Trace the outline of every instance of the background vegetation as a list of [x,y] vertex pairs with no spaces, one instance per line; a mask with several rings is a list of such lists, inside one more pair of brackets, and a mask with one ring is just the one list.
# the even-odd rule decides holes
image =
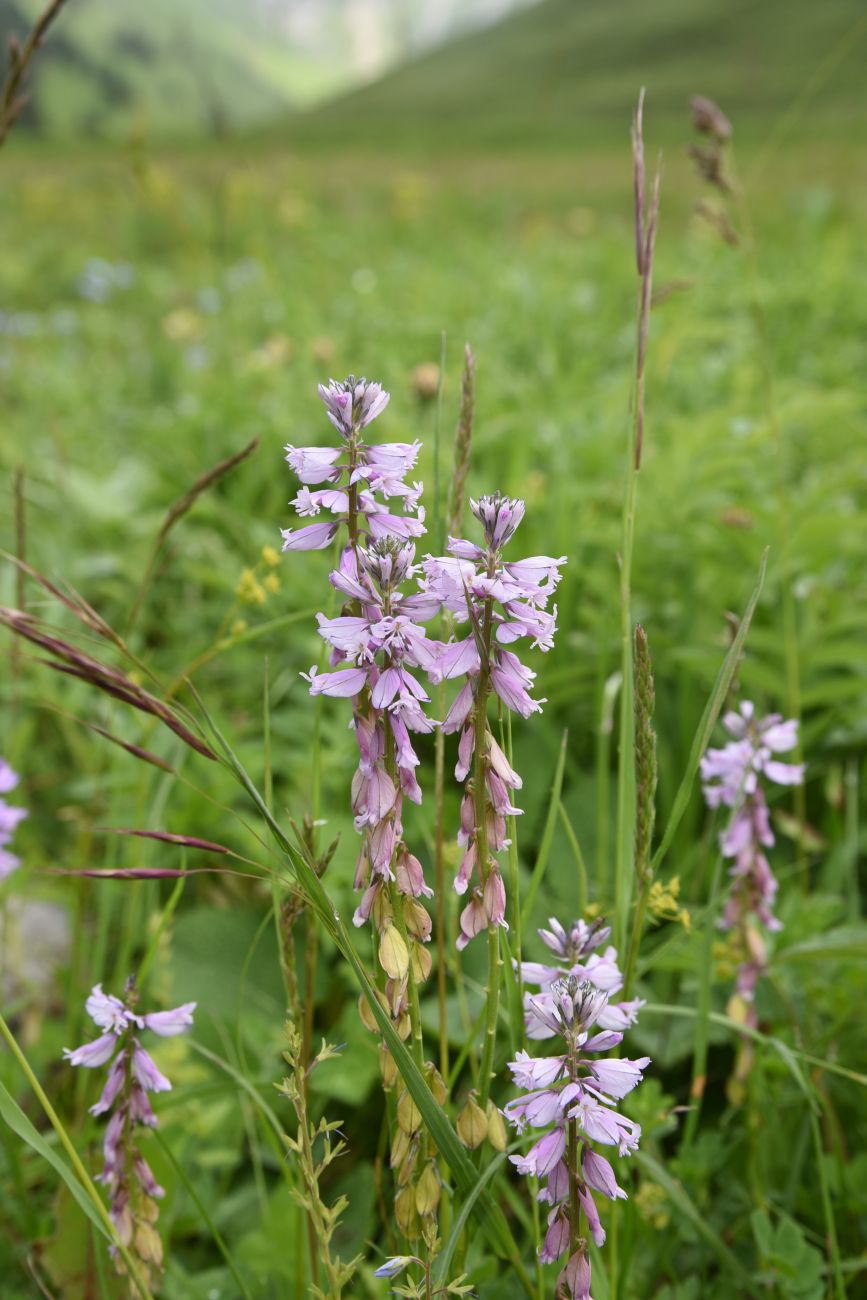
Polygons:
[[[863,340],[867,326],[862,68],[866,32],[854,4],[729,6],[622,3],[594,8],[551,1],[320,113],[241,140],[58,147],[20,134],[3,153],[0,222],[1,545],[18,553],[12,481],[22,469],[27,559],[54,580],[73,584],[117,628],[125,627],[164,513],[204,470],[258,437],[257,451],[200,498],[170,534],[130,642],[169,687],[189,672],[257,780],[271,771],[276,809],[323,818],[322,839],[342,836],[327,882],[346,912],[355,851],[346,790],[351,748],[340,708],[313,707],[299,675],[319,654],[312,613],[326,598],[327,556],[288,557],[263,605],[238,603],[238,580],[288,523],[293,486],[282,444],[325,440],[316,381],[361,371],[393,392],[381,436],[425,439],[423,478],[431,490],[438,405],[415,368],[445,358],[440,428],[445,475],[465,338],[478,358],[478,396],[471,488],[525,496],[524,550],[570,557],[559,595],[559,642],[539,667],[545,715],[513,732],[517,767],[526,775],[518,855],[525,887],[541,854],[545,873],[533,918],[577,911],[576,858],[550,790],[566,733],[562,804],[588,863],[591,901],[610,908],[615,744],[610,729],[619,656],[618,554],[633,341],[634,279],[627,123],[639,83],[649,85],[647,146],[666,145],[633,591],[655,664],[663,826],[731,630],[727,612],[744,610],[766,545],[769,572],[739,673],[740,694],[801,720],[807,784],[774,803],[783,929],[759,1005],[764,1044],[746,1097],[726,1095],[737,1039],[724,1022],[711,1023],[706,1103],[696,1141],[679,1140],[692,1077],[697,997],[710,946],[702,919],[715,846],[697,794],[668,859],[695,924],[654,929],[644,948],[641,992],[650,1003],[632,1040],[654,1063],[634,1105],[647,1137],[624,1220],[621,1295],[683,1300],[746,1294],[725,1251],[746,1271],[755,1295],[863,1296],[867,1176],[862,1063],[865,1059],[862,784],[867,721]],[[16,839],[27,867],[2,888],[3,1001],[34,1066],[95,1169],[101,1132],[87,1116],[89,1081],[60,1064],[61,1049],[82,1039],[84,993],[97,980],[116,990],[158,934],[145,988],[151,1002],[198,999],[194,1041],[166,1044],[173,1080],[153,1163],[169,1194],[161,1219],[171,1238],[164,1295],[182,1300],[237,1294],[196,1202],[204,1203],[257,1298],[305,1294],[303,1231],[265,1108],[291,1123],[272,1085],[282,1077],[283,1004],[268,889],[233,876],[190,876],[177,896],[168,884],[58,879],[53,867],[178,865],[175,850],[103,836],[99,827],[145,827],[204,836],[260,857],[234,790],[220,771],[85,687],[13,654],[3,669],[1,750],[22,773],[30,816]],[[354,987],[324,947],[314,981],[317,1031],[347,1046],[313,1084],[349,1142],[327,1190],[351,1196],[340,1243],[345,1256],[382,1237],[376,1178],[379,1077],[375,1041],[359,1024]],[[7,1132],[0,1156],[3,1297],[37,1295],[35,1274],[65,1298],[117,1293],[98,1244],[48,1166]],[[733,119],[744,202],[710,193],[687,160],[689,93],[714,93]],[[82,726],[85,719],[159,753],[180,776],[144,767]],[[481,1295],[510,1297],[512,1281],[485,1271],[472,1245],[466,1262]],[[26,608],[63,627],[63,612],[28,582]],[[6,1056],[1,1077],[36,1122],[39,1114]],[[19,579],[10,563],[0,571],[2,603],[16,604]],[[731,983],[716,969],[712,1006],[723,1014]],[[411,833],[430,844],[432,808],[422,807]],[[466,959],[470,1018],[478,999],[473,951]],[[461,1007],[453,1006],[454,1046],[467,1035]],[[386,1294],[367,1272],[357,1294]],[[263,753],[263,688],[271,752]]]

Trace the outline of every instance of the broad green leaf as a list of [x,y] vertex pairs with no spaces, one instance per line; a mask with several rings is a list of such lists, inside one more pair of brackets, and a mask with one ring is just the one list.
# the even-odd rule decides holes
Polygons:
[[66,1163],[39,1133],[6,1088],[0,1082],[0,1115],[7,1124],[22,1140],[51,1166],[67,1186],[82,1210],[104,1238],[110,1242],[109,1235],[89,1196]]

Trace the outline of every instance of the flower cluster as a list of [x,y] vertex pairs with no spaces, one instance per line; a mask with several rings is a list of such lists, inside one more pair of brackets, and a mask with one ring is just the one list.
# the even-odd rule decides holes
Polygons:
[[[541,996],[525,997],[525,1027],[528,1039],[543,1039],[551,1036],[548,1028],[537,1012],[541,997],[545,997],[557,981],[569,977],[588,982],[611,999],[623,988],[624,979],[618,964],[616,947],[608,944],[602,952],[597,951],[610,937],[611,929],[601,918],[589,923],[581,919],[574,921],[568,930],[553,916],[549,921],[549,929],[539,929],[539,936],[555,956],[557,964],[521,962],[522,984],[538,987]],[[639,1010],[645,1003],[640,998],[627,1001],[609,1002],[599,1010],[597,1022],[604,1030],[623,1031],[634,1024]]]
[[[435,725],[421,707],[430,698],[417,673],[429,673],[440,648],[414,619],[429,619],[439,607],[431,597],[420,593],[406,595],[400,587],[416,574],[414,545],[389,537],[343,552],[339,568],[331,574],[332,585],[348,598],[356,612],[331,618],[318,614],[319,633],[332,649],[332,662],[353,665],[306,674],[312,693],[353,698],[353,725],[359,752],[359,765],[352,782],[352,803],[356,828],[363,836],[356,867],[355,886],[365,892],[353,919],[359,926],[372,916],[383,938],[394,924],[395,892],[404,898],[402,905],[406,929],[415,941],[409,954],[426,975],[430,962],[417,950],[417,941],[426,942],[430,936],[430,919],[417,898],[431,895],[419,861],[402,840],[402,807],[404,796],[419,804],[422,797],[415,770],[419,761],[409,734],[430,732]],[[383,965],[397,984],[394,1002],[403,996],[406,971],[394,976],[388,966],[405,967],[400,934],[390,935],[386,951],[397,959]]]
[[[649,1059],[600,1058],[599,1054],[619,1046],[623,1033],[606,1026],[623,1021],[617,1013],[611,1017],[607,991],[572,973],[554,980],[537,996],[527,996],[525,1006],[533,1038],[562,1038],[565,1050],[553,1056],[533,1058],[524,1050],[508,1065],[515,1082],[525,1094],[505,1106],[503,1114],[522,1133],[526,1127],[546,1130],[525,1155],[510,1157],[518,1172],[545,1180],[538,1199],[550,1207],[540,1259],[552,1263],[567,1255],[557,1287],[575,1300],[589,1300],[591,1273],[586,1240],[581,1231],[582,1213],[595,1243],[600,1247],[606,1239],[593,1196],[594,1191],[611,1200],[626,1199],[609,1161],[595,1150],[591,1142],[616,1147],[621,1157],[638,1148],[641,1126],[616,1111],[616,1104],[640,1082]],[[574,953],[566,944],[572,939],[559,927],[550,937],[562,942],[563,960],[570,961]]]
[[445,644],[431,673],[431,681],[466,678],[443,722],[444,732],[460,732],[456,779],[466,783],[458,840],[464,851],[454,887],[459,894],[466,893],[474,876],[478,880],[461,915],[460,949],[488,926],[505,926],[505,889],[495,855],[507,845],[506,818],[520,813],[510,794],[523,785],[487,727],[487,699],[492,691],[505,707],[526,718],[542,706],[530,693],[535,676],[508,647],[523,637],[544,652],[551,648],[556,627],[556,606],[550,612],[547,607],[560,579],[559,567],[566,560],[540,556],[517,561],[505,561],[502,552],[524,517],[524,502],[494,494],[470,502],[473,514],[483,527],[484,545],[450,537],[447,556],[426,559],[424,588],[459,623],[470,622],[469,636]]
[[[361,440],[361,431],[385,409],[390,397],[379,384],[351,376],[345,381],[319,385],[319,394],[342,441],[338,447],[286,447],[286,459],[303,485],[292,503],[300,517],[317,517],[324,509],[332,518],[297,529],[282,530],[284,551],[325,549],[335,538],[342,523],[348,524],[352,546],[363,532],[372,538],[397,537],[404,540],[424,534],[424,511],[417,506],[423,485],[403,481],[417,461],[420,442],[370,444]],[[383,502],[400,497],[409,511],[417,511],[417,516],[393,514]]]
[[28,815],[26,809],[8,804],[3,797],[18,785],[19,778],[5,759],[0,756],[0,881],[6,879],[20,864],[20,859],[7,848],[18,825]]
[[775,844],[762,779],[784,786],[801,784],[805,765],[780,762],[773,755],[790,751],[797,745],[797,722],[774,714],[758,720],[752,702],[743,701],[738,712],[728,712],[722,722],[733,740],[720,749],[710,748],[700,762],[705,800],[710,808],[725,807],[732,810],[732,816],[720,839],[722,855],[731,861],[732,890],[724,912],[722,928],[742,930],[748,956],[740,968],[737,979],[738,992],[750,1001],[765,961],[760,936],[748,932],[749,917],[754,914],[771,931],[781,928],[773,910],[778,886],[764,850]]
[[146,1270],[159,1271],[162,1265],[162,1245],[154,1224],[158,1216],[157,1200],[165,1194],[139,1149],[134,1132],[138,1126],[156,1128],[157,1120],[147,1094],[171,1090],[171,1084],[139,1041],[138,1032],[147,1029],[165,1038],[183,1033],[192,1023],[193,1002],[168,1011],[139,1015],[135,1010],[137,994],[131,981],[122,1000],[103,991],[100,985],[95,986],[85,1004],[88,1013],[102,1033],[98,1038],[73,1050],[64,1049],[64,1055],[71,1065],[95,1068],[111,1063],[101,1096],[90,1109],[95,1116],[111,1112],[104,1139],[104,1167],[99,1179],[106,1187],[110,1202],[110,1215],[122,1242],[138,1259]]

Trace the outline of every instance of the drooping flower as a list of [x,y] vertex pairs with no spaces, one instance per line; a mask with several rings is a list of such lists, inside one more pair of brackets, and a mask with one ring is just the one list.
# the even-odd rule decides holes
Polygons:
[[129,981],[123,1000],[105,992],[96,984],[86,1002],[86,1010],[103,1034],[73,1050],[64,1049],[64,1057],[71,1065],[94,1069],[109,1064],[109,1070],[100,1098],[90,1109],[95,1116],[111,1112],[103,1143],[104,1167],[98,1178],[105,1186],[110,1200],[110,1215],[121,1241],[139,1261],[147,1277],[162,1270],[162,1243],[154,1225],[158,1216],[157,1200],[165,1195],[139,1148],[135,1130],[141,1127],[154,1128],[158,1123],[148,1094],[171,1090],[171,1085],[141,1043],[138,1034],[146,1029],[162,1037],[177,1036],[191,1026],[195,1001],[168,1011],[138,1014],[135,985]]
[[[524,1155],[509,1157],[519,1173],[545,1180],[537,1199],[549,1206],[546,1235],[539,1251],[542,1262],[554,1262],[569,1255],[557,1283],[574,1300],[589,1297],[590,1267],[580,1221],[582,1213],[596,1246],[604,1245],[605,1235],[594,1200],[594,1192],[612,1200],[626,1199],[608,1159],[594,1149],[593,1143],[616,1147],[620,1157],[638,1149],[641,1126],[618,1112],[615,1105],[639,1083],[650,1059],[603,1058],[599,1055],[620,1045],[623,1034],[605,1028],[609,994],[587,979],[571,973],[550,983],[544,995],[526,997],[527,1010],[547,1028],[546,1036],[561,1038],[565,1049],[553,1056],[534,1058],[522,1050],[509,1065],[514,1081],[525,1094],[507,1104],[502,1112],[520,1134],[528,1128],[545,1130]],[[587,936],[578,922],[569,934],[554,920],[548,937],[565,962],[582,953]]]
[[[535,676],[509,647],[522,637],[544,652],[551,648],[556,627],[556,607],[551,611],[546,607],[560,579],[559,567],[565,560],[541,556],[510,563],[501,554],[525,515],[524,502],[494,494],[470,502],[472,512],[483,528],[484,545],[450,537],[447,556],[426,558],[424,590],[447,610],[456,624],[470,623],[469,635],[444,645],[430,674],[432,681],[465,679],[442,724],[445,733],[460,732],[456,778],[466,783],[458,840],[463,852],[454,885],[458,894],[472,893],[461,915],[458,948],[463,948],[477,934],[493,925],[505,926],[506,894],[496,856],[507,844],[507,818],[522,811],[512,803],[512,793],[523,785],[487,726],[487,699],[492,691],[505,707],[526,718],[542,706],[530,693]],[[482,772],[484,789],[477,790]]]
[[20,779],[6,760],[0,757],[0,881],[6,879],[20,864],[20,859],[6,847],[10,844],[18,824],[29,814],[26,809],[8,804],[3,796],[16,788]]

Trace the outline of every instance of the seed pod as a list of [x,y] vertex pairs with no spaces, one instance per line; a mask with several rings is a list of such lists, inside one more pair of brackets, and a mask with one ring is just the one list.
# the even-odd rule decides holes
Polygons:
[[412,1180],[413,1175],[416,1166],[418,1154],[418,1145],[416,1141],[412,1141],[407,1157],[398,1171],[396,1178],[398,1186],[403,1187],[408,1185]]
[[427,1165],[416,1184],[415,1195],[416,1208],[422,1217],[428,1217],[436,1212],[441,1196],[441,1186],[433,1161]]
[[419,1110],[408,1091],[404,1090],[398,1101],[397,1108],[397,1120],[400,1127],[404,1132],[411,1134],[417,1131],[421,1125],[421,1114]]
[[411,1144],[411,1136],[398,1127],[392,1142],[390,1154],[390,1167],[393,1169],[397,1168],[406,1158],[409,1153]]
[[480,1146],[488,1134],[489,1125],[488,1118],[471,1093],[457,1118],[456,1125],[457,1136],[463,1145],[469,1149],[473,1150]]
[[487,1108],[487,1137],[492,1147],[499,1152],[505,1151],[507,1144],[507,1136],[503,1118],[499,1110],[489,1100]]
[[418,1235],[418,1217],[416,1205],[415,1191],[411,1186],[400,1189],[395,1199],[395,1215],[398,1226],[404,1235],[411,1239]]
[[389,925],[393,923],[393,910],[388,892],[385,888],[378,888],[376,893],[371,911],[372,918],[377,929],[380,933]]
[[432,924],[430,916],[424,906],[416,900],[410,897],[406,897],[403,904],[404,916],[408,932],[415,937],[426,942],[430,937],[432,930]]
[[[375,1033],[379,1033],[379,1028],[367,999],[364,995],[359,995],[358,1005],[359,1018],[366,1029],[370,1032]],[[377,997],[385,1009],[385,1001],[377,990]]]
[[430,975],[432,967],[432,956],[429,949],[413,941],[410,952],[412,973],[417,983],[424,983]]
[[437,1103],[442,1107],[448,1095],[448,1089],[439,1071],[431,1062],[427,1062],[424,1073],[425,1079]]
[[408,1038],[411,1031],[411,1019],[408,1012],[403,1012],[398,1018],[395,1025],[396,1031],[403,1042]]
[[381,966],[392,979],[402,981],[406,978],[409,970],[409,955],[406,944],[399,932],[393,925],[389,924],[384,929],[380,943],[378,955]]
[[383,1085],[386,1090],[391,1090],[394,1086],[398,1078],[398,1070],[391,1054],[383,1042],[380,1047],[380,1068],[383,1081]]
[[149,1223],[140,1221],[136,1227],[134,1239],[135,1252],[144,1261],[154,1264],[157,1268],[161,1267],[163,1256],[162,1244],[158,1233]]

